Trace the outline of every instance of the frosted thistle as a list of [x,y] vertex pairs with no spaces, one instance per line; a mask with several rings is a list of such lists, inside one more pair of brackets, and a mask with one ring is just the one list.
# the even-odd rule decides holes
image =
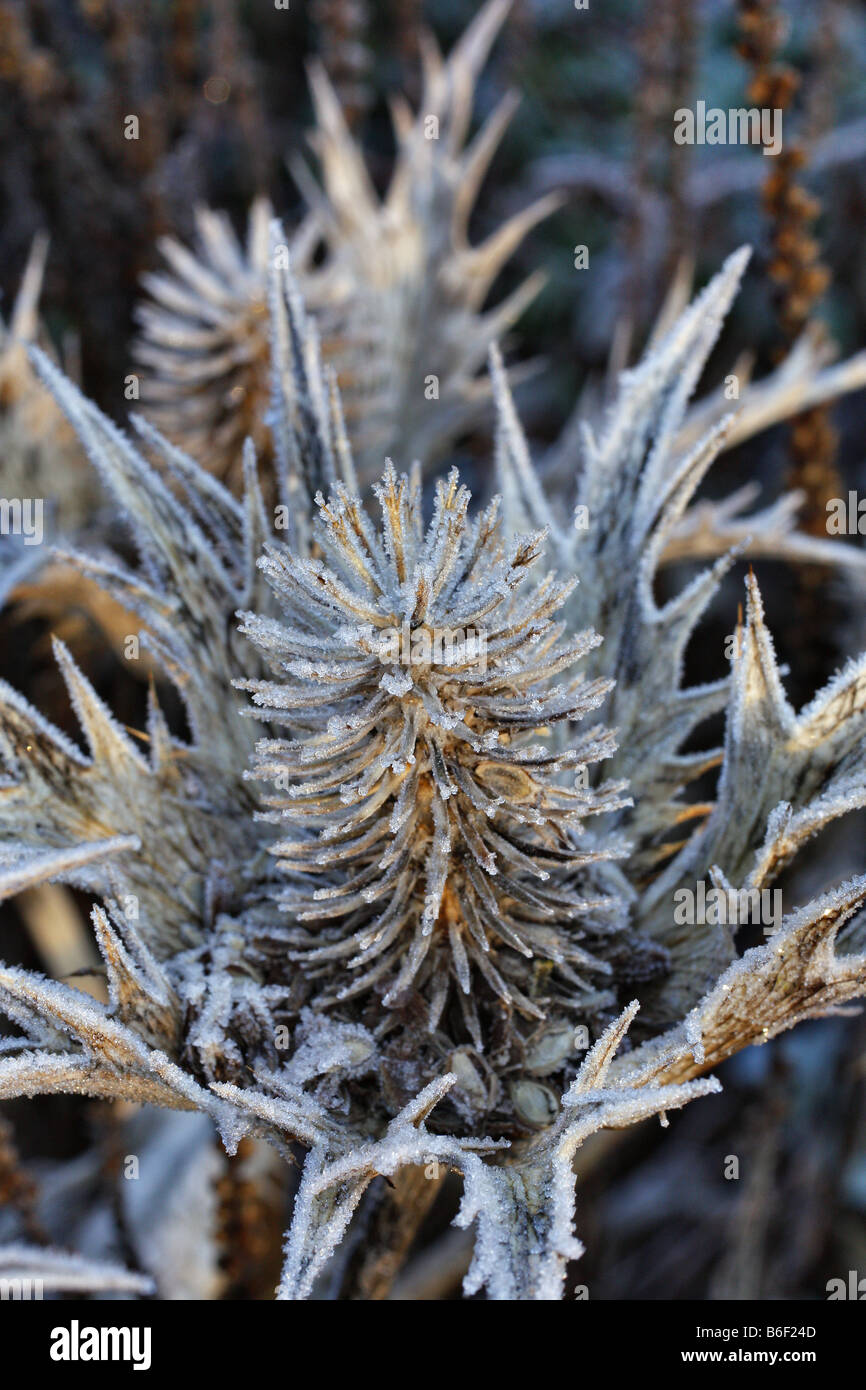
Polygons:
[[293,923],[283,938],[313,984],[318,1007],[374,993],[394,1014],[386,1030],[418,1025],[417,998],[438,1048],[456,1040],[490,1048],[509,1068],[519,1065],[525,1036],[543,1020],[591,1019],[614,1002],[609,957],[623,949],[624,913],[593,867],[616,857],[617,847],[586,834],[583,820],[626,805],[621,782],[589,788],[588,767],[610,756],[614,739],[596,726],[554,754],[542,736],[556,724],[581,721],[607,697],[609,680],[586,681],[573,667],[600,639],[591,631],[567,637],[558,616],[575,582],[535,573],[544,534],[505,540],[494,503],[470,521],[469,495],[454,473],[437,485],[433,518],[425,533],[419,486],[389,466],[376,490],[383,528],[377,535],[358,500],[339,487],[328,503],[320,496],[316,538],[322,558],[305,560],[273,544],[260,562],[291,625],[246,614],[244,628],[268,658],[276,679],[240,682],[269,723],[288,725],[292,736],[258,743],[255,776],[273,787],[262,799],[288,836],[271,847],[289,884],[277,897]]
[[[604,422],[566,433],[544,476],[531,461],[498,352],[491,353],[499,501],[473,514],[455,472],[436,486],[428,522],[418,470],[404,478],[384,457],[429,459],[478,405],[476,370],[513,308],[478,313],[495,272],[536,212],[474,249],[464,244],[465,218],[508,109],[464,151],[472,84],[506,7],[490,0],[445,66],[428,54],[425,108],[443,118],[439,143],[398,112],[399,166],[384,206],[373,196],[323,79],[314,79],[328,195],[311,212],[328,251],[320,268],[258,208],[248,258],[266,278],[269,396],[252,393],[241,425],[219,393],[263,364],[222,352],[234,312],[219,275],[174,249],[175,280],[161,282],[160,363],[179,433],[213,440],[215,458],[197,462],[139,418],[131,440],[36,351],[30,358],[83,445],[132,540],[121,559],[107,548],[65,559],[118,606],[162,685],[173,684],[186,717],[172,724],[153,687],[144,731],[124,728],[62,643],[55,652],[87,748],[54,727],[16,689],[0,685],[0,898],[59,880],[95,896],[91,925],[105,965],[103,998],[16,966],[0,965],[0,1004],[13,1029],[0,1040],[0,1099],[65,1092],[189,1113],[135,1117],[150,1171],[179,1175],[171,1193],[143,1189],[135,1250],[161,1296],[210,1297],[220,1286],[212,1176],[224,1169],[212,1133],[262,1171],[305,1149],[277,1296],[293,1300],[341,1283],[341,1241],[362,1201],[370,1233],[389,1200],[411,1239],[424,1213],[406,1171],[457,1171],[465,1184],[457,1225],[475,1227],[475,1253],[463,1287],[499,1298],[557,1298],[581,1246],[574,1233],[574,1152],[593,1131],[636,1123],[719,1088],[705,1072],[738,1050],[865,994],[863,875],[790,908],[764,944],[745,951],[730,930],[673,919],[673,894],[704,879],[736,891],[763,891],[818,830],[866,804],[866,656],[850,662],[801,713],[789,707],[753,575],[727,679],[685,686],[683,653],[739,547],[776,558],[863,561],[860,550],[797,536],[790,499],[745,516],[752,495],[695,503],[699,483],[730,441],[862,379],[862,360],[837,375],[816,370],[806,395],[781,378],[743,393],[741,414],[722,420],[723,401],[688,407],[746,262],[739,252],[623,379]],[[150,1287],[118,1270],[113,1213],[82,1196],[81,1261],[53,1261],[58,1277],[107,1289]],[[418,345],[454,370],[427,436],[418,432]],[[255,293],[225,223],[200,221],[211,263]],[[689,557],[714,563],[661,603],[656,582],[662,564]],[[259,439],[236,458],[239,497],[215,478],[242,429]],[[683,795],[691,779],[722,763],[714,801],[696,806]],[[703,720],[724,711],[724,748],[695,748]],[[0,1258],[16,1271],[38,1266],[14,1232]],[[297,281],[274,253],[287,244],[295,254]],[[394,1178],[393,1195],[368,1190],[379,1174]],[[329,353],[341,321],[349,357]],[[364,480],[374,463],[380,480],[372,502]]]
[[[643,846],[678,815],[676,758],[696,714],[691,702],[671,709],[670,656],[680,652],[718,572],[654,613],[650,588],[657,558],[713,455],[718,430],[683,459],[678,444],[690,381],[671,398],[669,384],[696,333],[707,352],[719,319],[708,307],[718,283],[627,386],[603,449],[591,449],[585,486],[607,465],[604,497],[638,495],[581,545],[548,527],[549,507],[529,456],[503,374],[494,362],[502,500],[474,517],[455,475],[439,485],[425,530],[418,479],[399,478],[390,464],[377,490],[382,528],[375,529],[357,488],[335,383],[326,379],[311,324],[285,271],[270,302],[274,343],[274,489],[292,524],[280,545],[263,508],[253,449],[246,450],[243,501],[138,420],[152,463],[41,355],[40,371],[129,520],[142,564],[129,569],[107,555],[74,561],[142,622],[142,643],[180,692],[188,713],[189,741],[171,733],[152,698],[145,757],[61,647],[58,659],[87,739],[87,757],[13,690],[0,689],[2,894],[56,878],[102,898],[92,924],[106,964],[107,1002],[14,966],[0,969],[0,997],[17,1030],[0,1055],[0,1097],[67,1092],[203,1111],[232,1153],[244,1137],[266,1140],[285,1156],[291,1143],[309,1149],[285,1254],[279,1297],[307,1297],[336,1249],[375,1175],[424,1164],[459,1170],[466,1186],[458,1223],[476,1224],[467,1292],[486,1287],[493,1298],[554,1298],[579,1251],[571,1161],[579,1144],[597,1128],[624,1125],[679,1106],[717,1084],[701,1076],[739,1048],[839,1006],[866,990],[861,924],[866,878],[849,881],[787,913],[765,945],[740,954],[731,933],[672,921],[670,894],[680,884],[706,877],[735,888],[764,887],[817,828],[865,802],[863,659],[853,663],[798,717],[787,707],[754,580],[731,680],[696,695],[699,708],[728,708],[718,807],[647,886],[645,860],[622,859],[621,833]],[[631,810],[620,782],[601,782],[596,765],[641,751],[650,823]],[[632,752],[581,719],[614,696]],[[269,728],[256,748],[253,719],[238,717],[238,687]],[[654,632],[659,648],[653,661],[635,659]],[[624,1038],[642,1006],[631,1052]]]

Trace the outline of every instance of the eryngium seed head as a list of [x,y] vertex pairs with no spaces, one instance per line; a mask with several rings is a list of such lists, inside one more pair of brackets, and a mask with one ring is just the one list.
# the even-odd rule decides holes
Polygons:
[[534,571],[545,534],[503,540],[495,502],[473,520],[455,471],[437,487],[432,521],[425,532],[419,486],[388,466],[376,493],[383,520],[378,534],[358,501],[340,487],[328,502],[318,497],[317,556],[303,560],[285,547],[271,546],[261,561],[287,622],[244,614],[244,629],[265,652],[278,679],[244,681],[262,718],[288,726],[287,737],[260,741],[254,777],[271,784],[265,814],[288,832],[272,849],[288,882],[278,899],[291,921],[283,939],[307,976],[315,1004],[333,1008],[355,999],[391,1019],[394,1028],[411,1013],[414,1029],[487,1048],[493,1036],[509,1057],[544,1020],[569,1014],[582,1022],[611,1003],[609,951],[622,926],[620,905],[599,886],[603,860],[617,856],[615,847],[599,848],[582,824],[586,817],[622,804],[619,784],[590,788],[586,767],[614,751],[612,735],[598,726],[554,752],[545,737],[556,722],[581,720],[604,700],[610,681],[585,681],[572,668],[600,639],[591,631],[567,638],[555,616],[574,585]]

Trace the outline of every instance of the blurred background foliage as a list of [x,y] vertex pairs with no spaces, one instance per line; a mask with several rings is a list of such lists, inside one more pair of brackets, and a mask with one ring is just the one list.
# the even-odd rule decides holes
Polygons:
[[[155,239],[164,231],[189,236],[196,201],[228,209],[240,225],[253,195],[265,191],[287,218],[301,206],[285,157],[303,147],[311,116],[304,61],[317,52],[326,62],[381,187],[393,156],[387,98],[396,91],[418,95],[419,34],[425,25],[447,51],[478,7],[470,0],[381,0],[294,0],[285,11],[266,0],[1,0],[0,10],[0,281],[7,301],[15,289],[34,233],[47,227],[54,241],[44,301],[51,327],[80,333],[85,387],[104,405],[121,400],[119,363],[130,337],[138,277],[156,264]],[[748,347],[768,359],[774,340],[768,288],[760,283],[770,250],[759,186],[773,164],[754,148],[675,146],[672,111],[699,98],[725,109],[745,104],[749,70],[740,53],[741,16],[735,0],[663,0],[651,6],[616,0],[578,12],[570,0],[515,0],[505,31],[479,85],[477,124],[512,86],[523,98],[479,203],[479,233],[533,192],[562,187],[569,195],[563,210],[537,230],[505,274],[515,283],[526,269],[545,268],[550,281],[521,324],[520,355],[543,354],[550,366],[531,398],[532,424],[551,437],[589,373],[603,369],[618,325],[629,324],[635,347],[645,335],[677,264],[686,255],[701,283],[733,245],[749,240],[759,252],[723,349]],[[776,9],[785,22],[778,53],[800,78],[784,132],[808,145],[804,180],[822,203],[816,233],[833,277],[821,313],[843,352],[863,342],[866,271],[857,253],[866,195],[866,9],[840,0],[790,0]],[[574,271],[573,245],[590,247],[590,274]],[[123,138],[127,114],[140,118],[139,140]]]

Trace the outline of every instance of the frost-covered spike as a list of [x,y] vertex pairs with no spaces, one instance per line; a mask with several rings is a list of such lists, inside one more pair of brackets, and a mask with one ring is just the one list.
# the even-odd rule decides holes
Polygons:
[[[53,1094],[79,1095],[106,1100],[121,1100],[176,1109],[209,1109],[207,1105],[195,1106],[177,1086],[166,1085],[157,1073],[136,1070],[129,1057],[120,1070],[115,1064],[104,1064],[79,1053],[55,1053],[50,1051],[25,1049],[10,1056],[0,1056],[0,1099],[4,1100]],[[7,1006],[2,1002],[0,1009],[5,1012]]]
[[171,1052],[175,1051],[180,1040],[181,1022],[180,1002],[164,971],[153,958],[141,936],[135,931],[133,925],[117,913],[109,913],[95,905],[91,915],[99,949],[106,966],[113,1014],[153,1046]]
[[350,495],[357,495],[359,491],[351,442],[348,435],[336,371],[329,365],[324,369],[324,374],[328,397],[329,429],[335,456],[337,475]]
[[747,619],[735,635],[733,679],[716,805],[708,818],[642,897],[638,920],[671,950],[675,968],[670,984],[673,1017],[694,1005],[701,975],[695,967],[712,940],[720,941],[718,930],[709,926],[702,934],[687,927],[688,940],[672,924],[673,893],[708,877],[714,864],[738,890],[765,890],[796,851],[816,830],[862,804],[866,793],[866,660],[852,661],[796,716],[785,695],[754,574],[747,578]]
[[43,232],[34,236],[6,332],[11,340],[23,343],[34,342],[39,328],[39,302],[47,260],[49,245],[49,237]]
[[0,850],[0,900],[9,897],[35,885],[72,876],[85,866],[125,851],[134,851],[140,849],[140,841],[133,836],[120,837],[54,850],[41,851],[26,847],[16,856],[14,849],[4,844]]
[[0,1279],[4,1284],[21,1281],[53,1292],[104,1293],[151,1295],[156,1291],[154,1280],[148,1275],[130,1271],[118,1265],[59,1250],[17,1243],[0,1245]]
[[[173,1109],[199,1109],[209,1114],[218,1122],[229,1143],[235,1142],[241,1122],[237,1110],[201,1086],[159,1048],[153,1048],[145,1034],[112,1016],[108,1008],[77,990],[27,971],[0,964],[0,1010],[29,1030],[30,1039],[13,1039],[17,1054],[0,1057],[0,1099],[62,1092],[158,1105]],[[38,1026],[30,1026],[26,1015],[45,1020],[52,1030],[62,1030],[68,1037],[67,1050],[59,1052],[32,1048]]]
[[255,446],[252,439],[248,437],[243,446],[242,538],[243,556],[243,587],[239,595],[239,602],[242,608],[267,608],[267,589],[257,565],[258,559],[266,542],[272,537],[273,529],[268,518],[259,479]]
[[563,1108],[568,1108],[578,1103],[583,1093],[603,1085],[614,1056],[640,1008],[639,1000],[633,1000],[610,1026],[588,1052],[573,1083],[562,1099]]
[[[5,1055],[6,1049],[0,1054],[0,1101],[51,1094],[75,1094],[116,1098],[126,1097],[135,1084],[132,1077],[123,1077],[106,1069],[102,1069],[83,1054],[57,1053],[41,1049],[29,1050],[24,1041],[18,1040],[20,1048],[12,1055]],[[7,1012],[5,1002],[1,1011]]]
[[489,366],[496,408],[496,433],[495,464],[497,488],[502,497],[502,515],[504,527],[509,534],[517,535],[532,529],[549,529],[557,550],[561,550],[563,542],[550,505],[544,494],[537,474],[532,464],[527,444],[514,405],[498,345],[493,344],[489,353]]
[[309,528],[315,499],[322,490],[332,490],[337,481],[336,458],[346,456],[333,432],[342,417],[338,398],[334,406],[324,375],[315,327],[306,314],[299,287],[287,258],[283,259],[285,248],[282,224],[274,219],[271,230],[272,250],[268,281],[268,299],[271,340],[271,419],[274,431],[275,457],[281,501],[288,507],[288,542],[305,554],[310,547]]
[[116,721],[74,661],[64,643],[54,637],[53,651],[65,683],[73,707],[87,741],[91,760],[100,762],[121,780],[129,763],[137,763],[139,772],[147,772],[147,762]]
[[486,0],[455,46],[445,67],[443,75],[450,84],[449,98],[453,105],[451,117],[452,153],[457,153],[464,141],[471,116],[474,87],[512,4],[512,0]]
[[139,1065],[143,1055],[142,1047],[122,1024],[112,1019],[106,1007],[80,991],[14,967],[0,965],[0,1000],[6,997],[16,1000],[67,1032],[94,1058],[114,1065],[122,1072],[124,1061],[128,1065],[132,1056]]
[[662,409],[653,433],[653,445],[645,469],[642,486],[645,497],[651,498],[654,487],[663,481],[672,444],[681,426],[688,403],[697,386],[707,360],[720,332],[751,256],[751,248],[743,246],[729,256],[718,273],[670,331],[658,348],[659,359],[674,357],[680,367],[673,391],[661,397]]
[[[314,1149],[328,1141],[336,1145],[340,1139],[339,1131],[326,1110],[296,1088],[293,1095],[285,1092],[277,1097],[264,1094],[259,1090],[241,1089],[229,1083],[211,1082],[211,1089],[215,1095],[233,1105],[242,1115],[254,1117],[262,1129],[285,1134],[293,1141],[305,1144]],[[276,1087],[276,1082],[259,1074],[258,1080],[260,1085],[272,1084]]]
[[167,771],[178,750],[178,743],[173,738],[158,700],[152,681],[148,687],[147,734],[149,743],[150,769],[154,775],[159,776]]
[[[839,942],[839,932],[866,906],[866,875],[848,881],[785,916],[763,945],[751,948],[732,962],[691,1010],[683,1022],[641,1046],[615,1067],[618,1078],[642,1085],[665,1085],[685,1081],[746,1047],[762,1043],[804,1020],[843,1011],[845,1005],[866,993],[866,960],[863,931],[853,936],[853,924]],[[691,1040],[701,1038],[701,1055],[696,1059]]]
[[138,454],[124,434],[58,370],[46,355],[35,347],[30,350],[31,360],[37,372],[71,423],[103,481],[113,494],[153,579],[167,568],[180,578],[175,549],[175,535],[182,539],[186,549],[194,548],[206,572],[215,568],[212,551],[202,534],[143,457]]
[[308,79],[317,125],[315,136],[319,144],[318,154],[322,162],[326,194],[337,218],[362,220],[374,214],[379,199],[360,150],[353,141],[336,92],[322,63],[314,59],[308,64]]
[[565,199],[563,195],[552,193],[542,197],[512,216],[487,237],[485,241],[462,252],[458,260],[459,272],[469,286],[467,297],[473,308],[483,303],[499,274],[532,229],[551,216],[563,206]]
[[770,740],[789,737],[793,729],[794,716],[784,692],[771,638],[764,622],[763,605],[755,576],[751,571],[746,578],[747,602],[745,630],[738,627],[733,656],[733,675],[730,705],[730,748],[768,730]]

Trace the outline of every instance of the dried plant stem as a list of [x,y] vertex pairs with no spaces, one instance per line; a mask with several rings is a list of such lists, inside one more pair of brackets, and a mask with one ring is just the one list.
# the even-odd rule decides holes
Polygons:
[[[670,155],[670,196],[667,239],[667,261],[664,278],[665,284],[674,279],[678,267],[690,253],[694,244],[694,211],[690,196],[690,173],[692,162],[692,146],[672,144]],[[670,0],[672,30],[670,49],[670,84],[672,109],[689,106],[692,100],[697,56],[697,29],[694,0]]]
[[219,1204],[219,1240],[222,1252],[221,1263],[225,1282],[222,1293],[224,1299],[270,1299],[278,1278],[281,1259],[282,1191],[275,1180],[277,1160],[270,1150],[250,1139],[239,1142],[237,1154],[226,1158],[226,1167],[217,1184]]
[[[443,1165],[428,1165],[403,1168],[395,1177],[390,1187],[386,1187],[371,1220],[366,1239],[348,1273],[346,1295],[353,1300],[380,1301],[387,1299],[415,1238],[443,1185],[449,1170]],[[470,1257],[472,1243],[469,1239]]]
[[[630,215],[626,230],[630,266],[624,299],[627,314],[639,326],[647,321],[658,306],[654,301],[658,285],[669,283],[693,242],[692,151],[688,145],[676,145],[667,137],[671,111],[690,104],[693,92],[697,36],[693,0],[666,0],[648,10],[634,42],[639,72],[636,100],[633,161],[627,184]],[[664,194],[665,206],[661,205],[659,193]]]
[[[821,206],[797,181],[809,158],[804,142],[786,142],[786,147],[777,156],[763,186],[763,205],[770,224],[771,256],[766,270],[774,286],[779,338],[775,353],[777,362],[785,359],[812,319],[814,308],[829,284],[829,270],[820,263],[818,242],[811,234]],[[806,495],[801,524],[807,533],[820,538],[826,535],[827,501],[842,494],[842,482],[835,463],[838,441],[827,405],[820,405],[798,415],[790,425],[791,465],[786,484]],[[800,82],[799,74],[778,59],[785,36],[784,18],[773,0],[740,0],[741,53],[753,71],[747,97],[757,105],[790,113]],[[811,680],[819,678],[824,661],[832,662],[835,647],[827,641],[826,587],[830,571],[818,566],[802,568],[797,575],[799,641],[812,656]]]
[[[429,1301],[446,1299],[455,1294],[471,1263],[474,1240],[472,1231],[452,1228],[416,1256],[397,1278],[387,1296],[390,1301]],[[624,1129],[603,1131],[590,1135],[581,1147],[575,1163],[576,1183],[584,1183],[633,1132]]]
[[360,124],[371,101],[369,82],[370,54],[366,39],[369,17],[366,0],[314,0],[312,12],[319,34],[319,45],[325,67],[337,94],[349,129],[354,129]]
[[633,322],[643,323],[651,314],[650,293],[652,277],[649,273],[649,244],[659,230],[648,217],[650,206],[642,194],[653,186],[657,172],[654,166],[659,156],[659,130],[662,112],[670,107],[670,94],[668,65],[670,6],[665,4],[648,8],[634,39],[639,76],[636,88],[632,167],[629,182],[637,195],[626,229],[626,246],[629,269],[624,286],[623,306],[626,317]]

